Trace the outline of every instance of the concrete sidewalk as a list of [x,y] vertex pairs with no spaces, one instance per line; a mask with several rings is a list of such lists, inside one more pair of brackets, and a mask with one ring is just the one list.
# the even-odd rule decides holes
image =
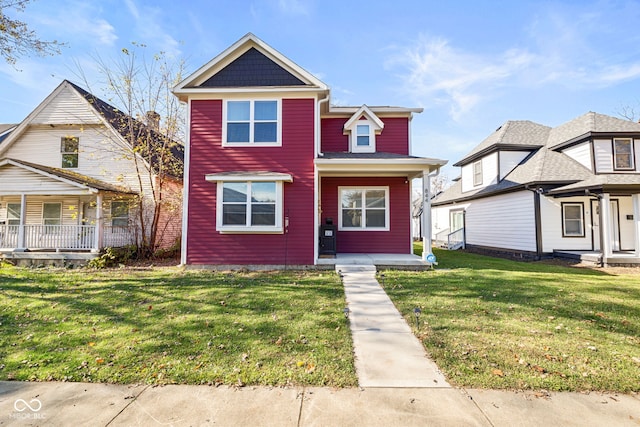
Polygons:
[[243,388],[177,385],[156,387],[77,383],[56,383],[0,382],[0,426],[158,426],[162,425],[181,426],[205,425],[314,426],[609,426],[640,426],[640,398],[631,395],[603,394],[513,392],[486,390],[462,390],[454,388],[384,388],[352,389],[247,387]]
[[450,387],[432,360],[427,357],[424,347],[414,334],[376,279],[376,267],[372,265],[336,265],[336,271],[341,274],[348,306],[350,324],[353,340],[356,370],[360,387],[407,387],[411,388],[438,387]]

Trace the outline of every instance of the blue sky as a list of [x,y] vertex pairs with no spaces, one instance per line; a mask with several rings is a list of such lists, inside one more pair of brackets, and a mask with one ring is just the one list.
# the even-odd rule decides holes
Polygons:
[[[99,86],[91,59],[97,55],[108,61],[133,41],[146,44],[151,52],[161,51],[185,60],[189,71],[195,70],[250,31],[332,87],[332,103],[342,105],[394,105],[426,109],[413,120],[413,154],[457,161],[506,120],[530,120],[553,127],[591,110],[618,117],[625,106],[640,110],[640,32],[636,31],[640,16],[640,1],[499,1],[464,0],[452,1],[382,1],[286,0],[224,1],[106,0],[90,2],[83,0],[40,0],[28,5],[26,12],[14,16],[28,22],[42,38],[68,42],[59,57],[29,57],[18,60],[17,69],[0,62],[0,124],[21,122],[64,78],[83,84],[77,76],[78,63],[92,81],[92,90]],[[444,172],[452,179],[458,172],[448,166]]]

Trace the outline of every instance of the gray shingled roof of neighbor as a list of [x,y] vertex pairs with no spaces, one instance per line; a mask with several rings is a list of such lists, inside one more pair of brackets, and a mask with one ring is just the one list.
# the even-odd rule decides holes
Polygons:
[[593,112],[589,112],[585,114],[552,129],[549,135],[547,146],[551,149],[558,147],[568,141],[584,136],[586,137],[590,133],[609,133],[632,132],[640,132],[640,123]]
[[41,165],[15,159],[6,159],[11,161],[36,170],[52,175],[98,190],[117,193],[134,194],[138,194],[126,188],[101,181],[95,178],[89,177],[72,171],[51,167]]
[[608,174],[606,175],[593,175],[586,179],[564,186],[552,189],[548,193],[552,195],[556,194],[569,193],[573,191],[588,190],[606,190],[607,187],[612,188],[619,188],[620,186],[633,187],[636,192],[640,186],[640,175],[636,174]]
[[454,166],[461,166],[469,162],[485,152],[501,147],[517,148],[518,145],[524,148],[541,147],[546,144],[551,128],[531,121],[521,120],[517,121],[507,121],[478,145],[460,161],[454,164]]

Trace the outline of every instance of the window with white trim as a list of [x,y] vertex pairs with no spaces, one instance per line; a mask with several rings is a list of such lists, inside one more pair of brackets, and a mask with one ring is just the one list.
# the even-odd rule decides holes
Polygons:
[[78,162],[79,138],[74,136],[67,136],[61,138],[61,154],[62,158],[61,167],[64,168],[78,168]]
[[483,177],[482,160],[480,160],[474,163],[473,164],[473,184],[474,186],[478,186],[482,185],[483,181]]
[[223,144],[231,146],[254,145],[281,145],[280,136],[280,102],[276,100],[227,100],[225,103],[223,135]]
[[374,127],[369,120],[358,120],[352,128],[350,137],[351,143],[351,152],[357,153],[358,152],[375,152],[375,132]]
[[7,203],[7,225],[20,225],[21,213],[21,203]]
[[347,231],[367,230],[372,231],[389,231],[389,187],[339,187],[339,201],[340,205],[339,224],[339,229]]
[[585,237],[584,216],[584,205],[581,203],[562,203],[562,213],[563,233],[563,237]]
[[634,164],[633,145],[632,140],[629,138],[617,138],[613,140],[614,164],[614,170],[635,170]]
[[44,226],[44,232],[47,234],[54,234],[58,232],[57,227],[54,227],[61,225],[61,220],[62,208],[61,203],[43,203],[43,210],[42,223]]
[[111,201],[111,227],[127,227],[129,224],[129,203],[126,201]]
[[217,230],[221,232],[238,232],[277,233],[282,232],[282,208],[283,204],[282,187],[282,181],[218,181],[217,214]]

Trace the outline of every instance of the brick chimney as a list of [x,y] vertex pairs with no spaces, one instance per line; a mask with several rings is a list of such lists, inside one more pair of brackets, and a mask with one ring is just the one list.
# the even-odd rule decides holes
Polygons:
[[146,125],[152,129],[153,130],[157,132],[159,131],[160,116],[161,115],[154,111],[150,111],[146,112]]

